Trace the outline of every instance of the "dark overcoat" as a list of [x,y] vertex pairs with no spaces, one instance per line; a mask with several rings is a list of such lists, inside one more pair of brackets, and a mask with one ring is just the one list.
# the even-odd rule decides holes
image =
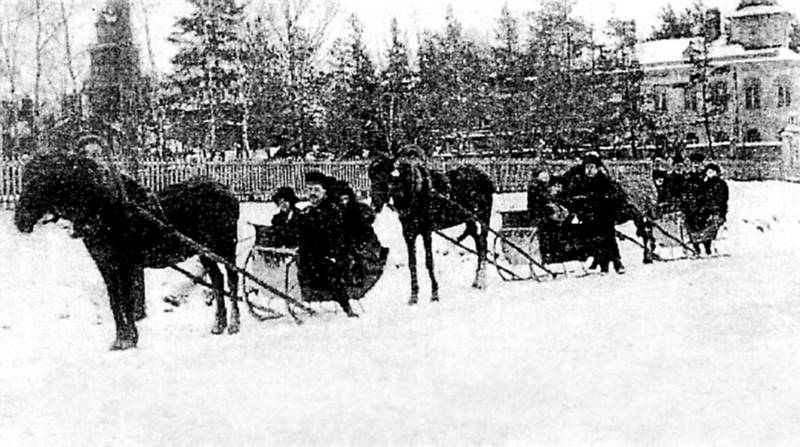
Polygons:
[[343,217],[340,209],[329,199],[323,199],[317,206],[310,206],[298,215],[298,279],[302,287],[326,291],[334,291],[339,289],[343,284],[345,276],[345,255],[343,235]]

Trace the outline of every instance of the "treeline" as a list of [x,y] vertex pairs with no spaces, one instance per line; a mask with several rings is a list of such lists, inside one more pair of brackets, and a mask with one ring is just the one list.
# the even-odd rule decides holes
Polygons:
[[342,158],[413,142],[432,152],[446,138],[458,145],[458,140],[479,129],[500,139],[506,148],[545,147],[556,151],[577,146],[610,144],[622,141],[636,145],[645,140],[654,123],[648,119],[647,99],[641,89],[642,74],[635,57],[636,30],[633,22],[612,19],[603,30],[596,30],[575,14],[572,0],[541,0],[537,10],[519,18],[504,6],[498,13],[491,42],[479,42],[466,35],[452,8],[448,8],[441,30],[422,32],[415,58],[411,58],[406,35],[394,19],[389,30],[390,44],[383,55],[386,62],[379,67],[366,49],[362,24],[355,15],[348,18],[348,35],[335,41],[330,54],[321,54],[334,9],[313,16],[310,1],[286,0],[273,3],[254,14],[231,0],[193,0],[194,14],[179,20],[172,39],[181,48],[174,60],[175,72],[170,78],[168,94],[161,98],[170,124],[187,144],[216,150],[235,147],[244,153],[263,147],[282,147],[287,156],[321,149]]

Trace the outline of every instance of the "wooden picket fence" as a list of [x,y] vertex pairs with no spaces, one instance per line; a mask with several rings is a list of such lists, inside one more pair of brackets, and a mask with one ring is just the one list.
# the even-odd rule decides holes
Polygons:
[[[366,161],[310,162],[224,161],[199,162],[179,161],[148,160],[135,163],[120,163],[121,169],[135,176],[143,186],[156,192],[169,185],[200,175],[213,178],[228,186],[241,201],[266,201],[279,186],[291,186],[300,192],[305,189],[304,174],[309,171],[316,170],[349,182],[358,194],[365,196],[369,194],[370,186]],[[538,168],[546,167],[552,172],[561,172],[573,165],[575,161],[551,161],[542,162],[526,159],[435,159],[430,162],[431,167],[438,169],[447,169],[466,164],[477,166],[489,175],[499,193],[524,191]],[[719,162],[727,178],[737,180],[788,180],[790,174],[784,171],[780,162],[762,162],[728,160]],[[21,179],[24,163],[21,159],[0,160],[0,208],[13,208],[17,201],[22,187]],[[632,187],[641,182],[650,182],[653,165],[648,161],[607,161],[607,165],[612,175]]]

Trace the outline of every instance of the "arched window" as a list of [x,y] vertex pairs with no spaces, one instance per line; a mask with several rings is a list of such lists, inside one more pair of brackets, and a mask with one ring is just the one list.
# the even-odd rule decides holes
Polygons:
[[713,138],[715,143],[716,142],[726,142],[730,141],[730,139],[727,133],[723,131],[719,131],[715,133]]
[[756,129],[750,129],[746,132],[745,137],[745,142],[760,142],[761,140],[761,136],[760,132]]
[[777,105],[779,108],[791,106],[792,100],[791,83],[787,78],[783,77],[776,81],[777,99]]
[[693,132],[688,132],[690,133],[687,133],[684,140],[686,144],[697,144],[699,143],[699,139],[697,135]]
[[751,78],[746,80],[744,85],[745,103],[745,108],[750,110],[757,109],[761,109],[761,82],[757,79]]
[[712,84],[711,88],[710,101],[711,105],[718,107],[721,111],[725,111],[729,100],[728,87],[726,81],[717,81]]
[[698,102],[697,93],[694,88],[686,87],[684,90],[684,109],[687,111],[692,111],[696,112],[698,109]]
[[653,107],[655,111],[660,112],[668,112],[668,93],[667,86],[661,85],[657,85],[653,87],[652,93]]

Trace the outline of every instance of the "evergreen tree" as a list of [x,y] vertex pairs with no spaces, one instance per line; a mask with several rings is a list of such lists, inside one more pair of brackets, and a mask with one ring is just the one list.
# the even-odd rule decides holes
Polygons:
[[333,51],[334,67],[332,74],[332,90],[329,104],[327,108],[327,131],[329,148],[341,156],[359,155],[365,150],[372,150],[381,138],[377,129],[378,117],[378,84],[374,64],[368,54],[363,39],[363,26],[355,15],[351,15],[348,20],[350,35],[347,40],[340,39],[335,42]]
[[177,29],[169,38],[180,47],[172,61],[175,69],[172,79],[173,94],[168,98],[169,108],[174,121],[182,132],[187,143],[215,152],[241,145],[241,121],[242,109],[240,99],[242,64],[239,36],[243,15],[243,7],[236,4],[235,0],[188,0],[195,10],[188,16],[179,18],[176,24]]
[[463,36],[461,23],[455,18],[452,7],[448,7],[446,17],[446,27],[443,34],[426,33],[423,37],[419,51],[419,74],[420,78],[419,95],[415,110],[418,117],[417,130],[420,134],[421,144],[429,150],[433,149],[444,136],[455,136],[458,144],[463,136],[474,129],[483,127],[486,123],[488,115],[487,98],[488,86],[486,69],[488,65],[486,56],[476,44]]
[[492,56],[491,65],[490,119],[490,125],[496,136],[508,142],[513,146],[524,144],[525,130],[521,112],[525,109],[528,102],[526,87],[524,80],[523,57],[519,31],[519,21],[511,12],[506,3],[501,10],[500,15],[496,22],[495,35],[495,43],[491,49]]
[[670,4],[664,6],[660,12],[658,18],[660,23],[654,27],[649,40],[669,39],[694,37],[702,34],[705,17],[704,13],[705,7],[703,0],[695,0],[689,8],[685,8],[679,15]]
[[591,60],[585,57],[592,47],[591,31],[587,24],[574,15],[574,0],[541,0],[539,11],[529,14],[530,37],[528,43],[527,66],[529,70],[530,89],[533,100],[526,112],[526,121],[534,137],[539,139],[556,152],[571,148],[582,142],[587,133],[595,128],[593,108],[594,79],[591,72]]
[[395,150],[398,146],[412,141],[412,136],[416,134],[415,127],[416,122],[411,111],[414,101],[415,76],[410,67],[409,51],[401,33],[397,19],[393,18],[390,25],[390,34],[391,44],[386,54],[387,64],[380,74],[380,108],[381,124],[380,129],[383,134],[383,144],[377,145],[376,150]]
[[597,132],[603,142],[615,146],[619,143],[627,143],[634,152],[649,123],[649,117],[643,106],[646,99],[642,84],[644,74],[636,56],[636,22],[612,18],[607,22],[606,33],[610,40],[610,46],[606,51],[602,51],[596,65],[602,70],[597,73],[596,94],[598,107]]

